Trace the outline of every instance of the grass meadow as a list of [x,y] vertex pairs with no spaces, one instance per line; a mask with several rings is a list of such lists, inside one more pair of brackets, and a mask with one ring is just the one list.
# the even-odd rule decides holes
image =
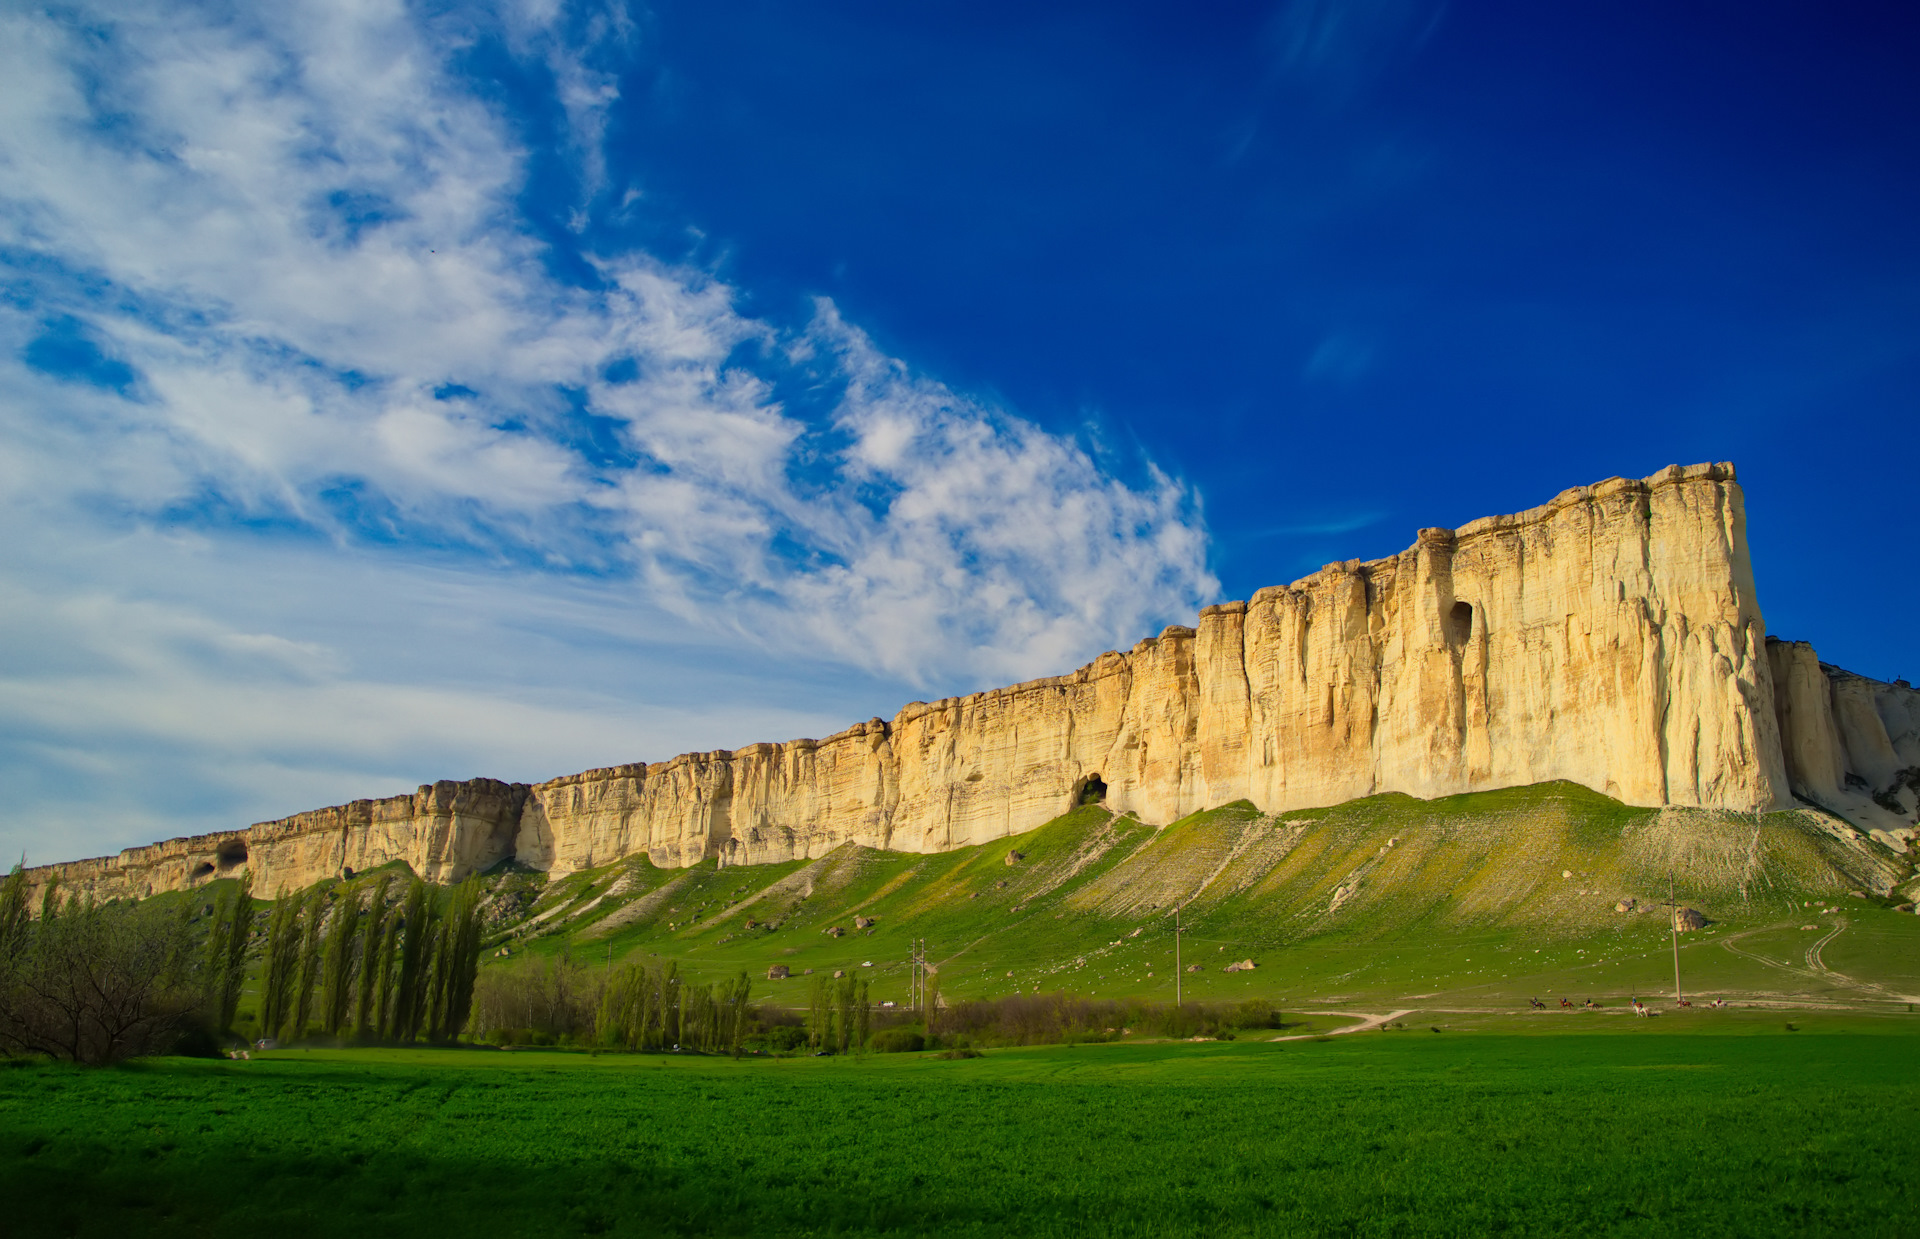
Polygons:
[[1920,1211],[1911,1189],[1920,1141],[1920,1082],[1912,1073],[1920,1016],[1730,1010],[1677,1013],[1650,1023],[1606,1013],[1440,1017],[1414,1016],[1406,1029],[1306,1040],[1031,1047],[954,1061],[927,1055],[761,1059],[469,1050],[287,1050],[245,1061],[151,1060],[99,1072],[28,1064],[0,1070],[0,1191],[10,1236],[605,1235],[885,1235],[1146,1236],[1299,1235],[1914,1235]]

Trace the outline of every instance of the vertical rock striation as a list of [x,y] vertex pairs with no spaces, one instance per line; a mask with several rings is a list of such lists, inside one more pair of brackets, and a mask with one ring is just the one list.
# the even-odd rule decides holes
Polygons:
[[[235,833],[263,891],[399,859],[435,880],[453,880],[507,858],[559,874],[644,852],[658,865],[758,863],[819,856],[845,843],[926,853],[986,842],[1033,828],[1069,808],[1091,784],[1108,806],[1156,823],[1243,797],[1271,813],[1396,791],[1426,798],[1565,778],[1628,803],[1762,811],[1803,797],[1844,813],[1882,812],[1879,829],[1909,827],[1920,785],[1920,694],[1824,667],[1807,645],[1768,641],[1754,593],[1741,492],[1730,465],[1714,463],[1572,489],[1530,511],[1420,532],[1413,546],[1392,558],[1331,564],[1304,579],[1201,611],[1196,627],[1175,626],[1066,675],[928,703],[829,736],[594,770],[530,786],[475,780],[298,815]],[[208,836],[63,867],[68,883],[130,894],[189,885],[222,870],[202,867],[230,836]]]

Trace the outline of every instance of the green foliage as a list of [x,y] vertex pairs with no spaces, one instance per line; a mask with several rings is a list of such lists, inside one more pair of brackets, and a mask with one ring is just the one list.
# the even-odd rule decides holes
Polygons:
[[740,1055],[751,1016],[751,980],[743,973],[719,985],[688,986],[674,965],[650,966],[629,963],[614,973],[603,988],[597,1011],[596,1036],[600,1045],[633,1051],[676,1048]]
[[[6,928],[6,951],[0,955],[0,1051],[10,1055],[40,1055],[94,1066],[167,1049],[196,1021],[209,1000],[209,973],[191,937],[188,905],[83,904],[71,897],[63,908],[47,905],[37,922],[18,922]],[[6,916],[8,893],[0,887],[0,916]]]
[[237,888],[222,892],[216,900],[205,943],[205,965],[211,989],[208,1015],[215,1031],[225,1032],[233,1027],[245,981],[245,967],[256,912],[251,892],[253,876],[249,873],[243,877]]
[[349,1021],[354,988],[356,957],[356,941],[362,922],[361,891],[356,887],[347,887],[335,900],[326,932],[321,972],[323,985],[321,1009],[323,1031],[329,1036],[338,1036]]
[[435,956],[437,965],[430,1039],[447,1043],[458,1038],[470,1019],[481,946],[481,929],[479,913],[480,885],[470,878],[454,889],[449,910],[442,924],[441,941]]
[[262,1038],[278,1037],[292,1018],[294,989],[300,968],[301,922],[302,902],[298,897],[283,890],[276,895],[269,917],[261,989],[259,1028]]
[[399,909],[389,909],[386,915],[378,956],[378,968],[374,985],[374,1008],[371,1035],[374,1039],[392,1039],[395,1008],[395,992],[392,982],[403,925],[403,917]]
[[378,988],[384,985],[388,958],[392,945],[386,936],[389,911],[386,901],[393,874],[384,871],[375,881],[368,896],[365,923],[360,933],[361,955],[357,970],[357,996],[354,1015],[354,1030],[361,1040],[377,1039],[379,1026],[376,1021],[380,1006]]
[[388,1021],[383,1031],[386,1040],[408,1042],[417,1039],[425,1006],[432,965],[431,953],[434,934],[434,904],[427,884],[417,877],[412,879],[399,921],[404,930]]
[[0,881],[0,968],[4,968],[25,946],[31,924],[25,871],[23,865],[17,863],[4,881]]
[[300,930],[298,938],[298,963],[293,983],[294,989],[289,1027],[281,1033],[284,1040],[297,1040],[306,1036],[315,992],[320,981],[322,930],[327,911],[328,888],[322,884],[317,884],[308,890],[300,912]]
[[870,1040],[871,1048],[880,1053],[918,1052],[925,1048],[926,1038],[916,1029],[902,1026],[883,1029],[873,1034]]

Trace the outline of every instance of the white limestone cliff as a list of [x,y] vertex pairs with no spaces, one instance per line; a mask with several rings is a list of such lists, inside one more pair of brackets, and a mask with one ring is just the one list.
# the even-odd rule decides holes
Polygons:
[[1297,582],[1202,610],[1195,628],[1177,626],[1065,675],[905,708],[829,736],[594,770],[529,786],[478,780],[298,815],[227,835],[190,840],[37,872],[104,894],[179,888],[234,869],[183,858],[241,846],[263,892],[397,859],[440,881],[508,859],[559,874],[644,852],[658,865],[758,863],[819,856],[844,843],[931,853],[1025,832],[1066,810],[1094,782],[1108,806],[1156,823],[1244,797],[1268,813],[1323,805],[1388,791],[1429,798],[1566,778],[1628,803],[1753,811],[1789,806],[1797,793],[1905,847],[1920,794],[1920,693],[1824,667],[1805,644],[1769,643],[1754,591],[1741,492],[1730,465],[1715,463],[1571,489],[1533,510],[1420,533],[1408,551],[1379,561],[1334,563]]

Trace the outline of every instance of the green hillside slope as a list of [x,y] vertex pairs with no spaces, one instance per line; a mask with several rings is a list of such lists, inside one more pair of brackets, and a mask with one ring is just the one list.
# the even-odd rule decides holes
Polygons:
[[[1556,783],[1429,801],[1389,794],[1322,810],[1265,815],[1241,801],[1157,828],[1089,805],[1021,836],[944,854],[913,855],[846,846],[814,861],[662,871],[640,857],[548,883],[531,872],[496,875],[494,902],[502,950],[569,953],[595,964],[661,957],[704,980],[744,971],[763,979],[771,966],[871,976],[876,1000],[905,1001],[911,943],[924,939],[948,1000],[1056,988],[1100,996],[1174,996],[1174,908],[1181,908],[1180,989],[1191,1000],[1267,996],[1287,1002],[1508,1004],[1532,996],[1671,992],[1673,968],[1666,908],[1669,870],[1680,905],[1701,911],[1712,923],[1683,937],[1688,988],[1752,999],[1904,1002],[1919,989],[1920,919],[1890,910],[1892,899],[1850,893],[1888,891],[1911,870],[1879,846],[1810,811],[1754,816],[1628,807],[1573,784]],[[791,988],[800,1003],[802,982],[756,982],[759,995]],[[1255,969],[1228,973],[1222,966],[1246,959]]]

